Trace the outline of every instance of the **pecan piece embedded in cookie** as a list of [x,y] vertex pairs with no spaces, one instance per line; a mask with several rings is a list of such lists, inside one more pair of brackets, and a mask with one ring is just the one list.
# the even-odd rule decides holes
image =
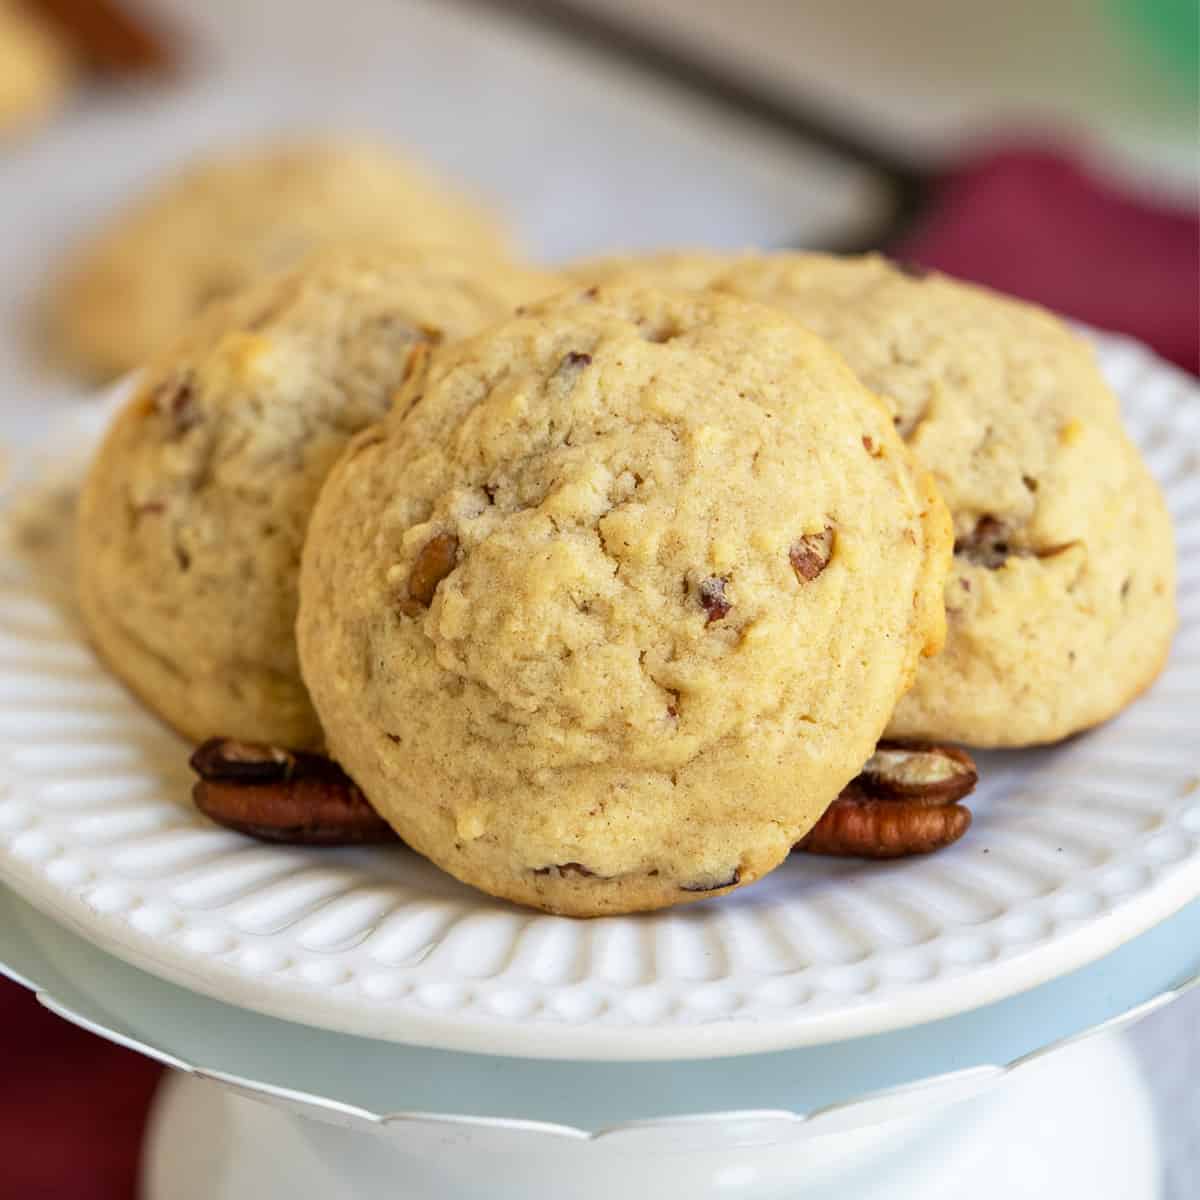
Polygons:
[[589,878],[596,877],[596,873],[580,863],[571,861],[534,869],[534,875],[544,876],[554,873],[561,877],[572,876],[583,878]]
[[983,515],[968,534],[956,540],[954,547],[954,553],[977,565],[991,569],[1000,568],[1015,551],[1011,547],[1010,541],[1013,531],[1011,526],[990,515]]
[[591,353],[576,351],[569,351],[562,359],[555,374],[555,379],[571,382],[593,361]]
[[408,585],[408,596],[399,604],[405,615],[415,616],[430,606],[439,584],[455,567],[459,542],[453,534],[441,533],[432,538],[418,553],[409,576]]
[[834,532],[832,528],[827,526],[822,532],[813,534],[805,534],[793,542],[789,550],[789,560],[799,582],[804,583],[810,582],[818,577],[828,564],[832,555]]
[[1011,557],[1035,557],[1043,559],[1051,558],[1078,544],[1075,539],[1041,548],[1014,543],[1016,532],[1012,526],[990,515],[984,515],[969,533],[955,542],[954,553],[974,564],[990,569],[1002,567]]
[[726,595],[726,579],[714,576],[702,580],[698,588],[698,600],[707,615],[706,625],[722,619],[728,614],[732,606]]
[[201,417],[196,405],[196,392],[191,372],[175,372],[158,387],[153,394],[154,406],[167,422],[170,439],[178,438],[200,423]]

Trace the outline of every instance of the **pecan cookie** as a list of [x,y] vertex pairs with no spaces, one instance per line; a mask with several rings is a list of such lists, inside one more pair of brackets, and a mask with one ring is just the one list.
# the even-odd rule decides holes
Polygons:
[[323,487],[305,543],[297,634],[303,671],[333,754],[407,843],[462,880],[498,896],[563,914],[585,915],[654,909],[742,886],[773,870],[866,760],[922,654],[936,650],[943,634],[942,588],[950,550],[949,518],[924,474],[914,468],[885,411],[830,350],[785,315],[725,297],[595,287],[561,295],[461,343],[432,352],[383,424],[355,438]]
[[73,252],[51,298],[49,320],[52,341],[62,355],[93,374],[113,374],[135,367],[163,350],[191,316],[214,299],[228,296],[267,274],[292,267],[315,250],[332,242],[358,240],[438,247],[499,258],[508,250],[508,236],[491,216],[382,146],[355,142],[316,142],[272,145],[194,164],[123,210]]
[[948,635],[944,653],[924,665],[889,726],[889,736],[959,741],[978,746],[1020,746],[1053,741],[1107,719],[1148,686],[1165,661],[1174,625],[1174,552],[1169,519],[1159,490],[1121,426],[1116,397],[1104,382],[1089,346],[1046,311],[938,275],[913,273],[876,256],[847,259],[797,253],[741,261],[716,284],[719,289],[780,307],[840,350],[862,380],[891,404],[897,429],[936,481],[955,521],[955,560],[946,588]]
[[480,274],[477,266],[428,252],[330,253],[211,310],[151,369],[110,431],[90,471],[80,500],[78,593],[90,636],[111,665],[169,723],[196,741],[218,735],[300,748],[320,746],[321,732],[300,680],[293,635],[300,550],[309,513],[325,474],[351,436],[383,415],[417,352],[435,341],[467,334],[558,285],[555,279],[505,266]]

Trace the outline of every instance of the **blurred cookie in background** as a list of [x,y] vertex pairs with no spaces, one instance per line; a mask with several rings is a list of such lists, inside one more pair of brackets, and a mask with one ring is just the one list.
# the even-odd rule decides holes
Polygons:
[[490,258],[506,257],[512,244],[502,223],[477,203],[385,146],[361,140],[314,139],[273,143],[198,160],[119,211],[68,255],[47,299],[46,330],[53,354],[95,378],[116,375],[156,356],[197,311],[271,273],[290,267],[324,244],[358,239],[447,248]]
[[585,285],[607,285],[648,287],[690,291],[707,289],[753,251],[725,252],[702,248],[682,248],[638,253],[614,254],[580,260],[568,265],[564,271],[574,282]]
[[26,7],[11,0],[0,0],[0,141],[20,135],[43,121],[62,101],[67,92],[72,72],[71,55],[49,27]]

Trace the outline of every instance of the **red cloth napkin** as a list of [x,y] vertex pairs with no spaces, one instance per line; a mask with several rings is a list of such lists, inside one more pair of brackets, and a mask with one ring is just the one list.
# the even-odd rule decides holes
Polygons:
[[[913,233],[892,251],[899,256],[1036,301],[1102,328],[1129,333],[1193,372],[1200,368],[1200,216],[1161,208],[1100,182],[1071,160],[1042,150],[1012,149],[982,157],[951,173],[935,188],[930,209]],[[0,1107],[0,1196],[32,1200],[132,1200],[141,1139],[159,1068],[137,1055],[112,1046],[51,1016],[19,987],[0,981],[0,1057],[4,1070]]]
[[891,250],[900,257],[1031,300],[1102,329],[1125,333],[1146,342],[1162,356],[1192,372],[1200,372],[1200,213],[1162,206],[1100,178],[1070,158],[1046,149],[1012,148],[967,161],[936,185],[928,208],[909,237]]
[[0,1060],[3,1083],[0,1092],[0,1196],[8,1200],[128,1200],[135,1196],[140,1146],[147,1112],[161,1069],[148,1059],[118,1047],[65,1022],[40,1006],[31,992],[0,979]]

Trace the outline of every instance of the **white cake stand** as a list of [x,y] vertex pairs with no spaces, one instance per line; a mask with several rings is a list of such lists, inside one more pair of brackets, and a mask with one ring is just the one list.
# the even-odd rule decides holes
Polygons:
[[847,1154],[823,1145],[799,1152],[771,1147],[753,1151],[745,1163],[714,1154],[661,1151],[634,1156],[597,1153],[521,1158],[515,1149],[499,1150],[484,1161],[463,1154],[453,1169],[430,1158],[459,1156],[451,1138],[422,1150],[405,1150],[379,1138],[291,1115],[237,1096],[215,1085],[176,1075],[169,1077],[156,1101],[143,1175],[146,1200],[363,1200],[371,1197],[522,1200],[545,1196],[693,1198],[714,1196],[782,1200],[837,1196],[841,1200],[894,1200],[898,1197],[959,1200],[967,1183],[973,1200],[1053,1197],[1057,1200],[1151,1200],[1158,1195],[1158,1170],[1148,1098],[1129,1051],[1119,1039],[1082,1044],[1026,1073],[994,1097],[959,1106],[917,1136]]
[[[600,1064],[515,1060],[405,1047],[319,1031],[239,1010],[150,977],[105,954],[0,888],[0,963],[61,1016],[174,1068],[156,1101],[143,1167],[147,1200],[332,1200],[379,1197],[504,1200],[561,1194],[582,1200],[623,1194],[683,1199],[839,1196],[852,1200],[959,1196],[965,1184],[981,1200],[1033,1197],[1148,1200],[1158,1196],[1158,1169],[1148,1097],[1119,1031],[1196,984],[1200,976],[1200,901],[1101,961],[1019,997],[920,1028],[803,1050],[708,1062]],[[400,1112],[368,1107],[388,1095],[409,1109]]]

